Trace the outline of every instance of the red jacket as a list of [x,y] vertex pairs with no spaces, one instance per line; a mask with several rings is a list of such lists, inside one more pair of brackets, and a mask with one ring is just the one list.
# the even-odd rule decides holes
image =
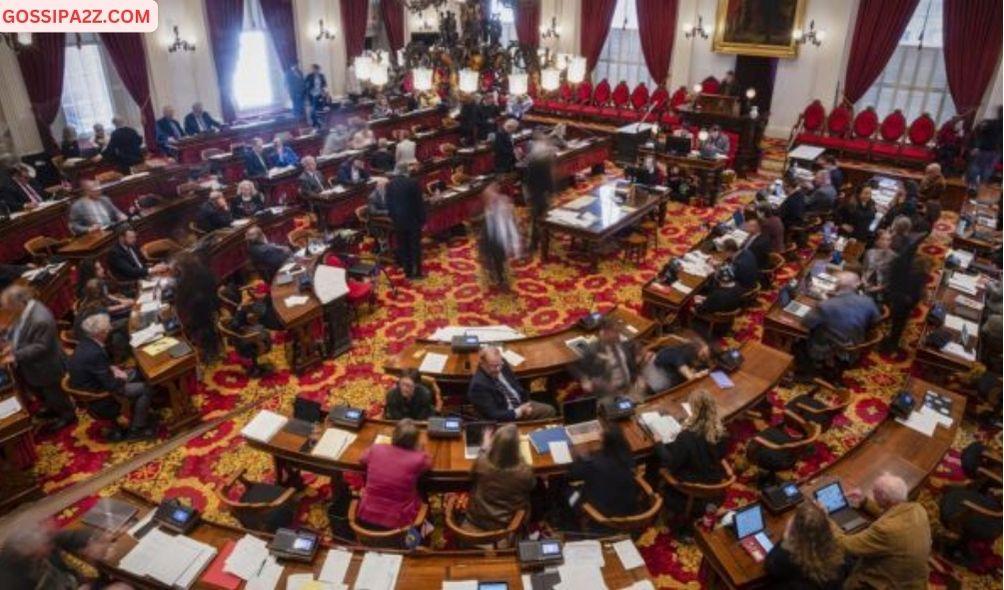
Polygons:
[[422,501],[416,484],[420,476],[431,467],[431,458],[422,451],[408,450],[388,444],[373,445],[361,458],[362,463],[367,466],[366,480],[357,515],[359,519],[371,524],[389,528],[399,528],[412,523],[417,515]]

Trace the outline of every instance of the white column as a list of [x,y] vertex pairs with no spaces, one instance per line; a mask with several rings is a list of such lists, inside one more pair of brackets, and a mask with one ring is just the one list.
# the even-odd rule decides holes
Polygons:
[[[184,117],[194,102],[202,102],[206,110],[218,119],[221,113],[219,88],[202,0],[177,0],[160,4],[160,26],[156,32],[144,36],[148,65],[151,76],[151,91],[157,117],[165,104],[174,106],[178,117]],[[174,39],[173,26],[178,26],[181,38],[196,45],[195,51],[169,53],[168,48]]]
[[0,114],[7,128],[12,148],[16,154],[23,155],[41,152],[43,148],[34,117],[28,95],[15,54],[6,44],[0,44],[0,78],[4,82],[0,84]]

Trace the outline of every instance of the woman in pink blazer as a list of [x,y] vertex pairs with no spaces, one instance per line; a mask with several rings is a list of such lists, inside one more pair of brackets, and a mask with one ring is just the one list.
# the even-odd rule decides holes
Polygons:
[[406,419],[399,421],[392,435],[392,445],[380,444],[371,446],[362,456],[361,461],[366,467],[366,480],[359,505],[357,517],[366,524],[378,528],[394,529],[406,526],[414,521],[422,503],[417,484],[419,477],[431,467],[431,458],[417,447],[419,433],[413,421]]

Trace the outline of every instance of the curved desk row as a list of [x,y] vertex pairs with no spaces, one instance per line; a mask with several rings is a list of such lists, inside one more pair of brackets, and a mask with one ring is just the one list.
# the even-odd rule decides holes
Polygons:
[[[925,481],[951,446],[964,415],[965,399],[959,395],[926,382],[914,379],[906,387],[921,401],[928,390],[952,399],[951,416],[953,420],[951,427],[937,426],[933,436],[929,437],[889,418],[875,428],[867,437],[825,469],[800,483],[801,490],[805,498],[812,498],[813,490],[836,479],[840,480],[844,489],[858,488],[867,493],[880,475],[887,472],[902,478],[914,494]],[[728,588],[744,588],[762,584],[766,574],[762,564],[758,563],[741,547],[732,530],[720,526],[710,531],[697,526],[696,541],[704,556],[705,561]],[[765,510],[765,525],[773,543],[779,542],[792,511],[774,515]]]

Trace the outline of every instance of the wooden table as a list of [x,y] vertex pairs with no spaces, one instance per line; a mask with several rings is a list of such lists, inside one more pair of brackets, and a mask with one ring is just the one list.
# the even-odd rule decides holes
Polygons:
[[[423,235],[437,236],[465,222],[470,221],[482,214],[484,207],[482,194],[490,179],[478,180],[456,186],[448,186],[444,192],[438,195],[425,197],[426,209],[426,221],[422,228]],[[376,216],[371,218],[371,223],[375,228],[390,236],[392,248],[395,244],[393,223],[388,216]]]
[[[175,196],[178,186],[186,181],[188,177],[188,168],[168,163],[167,165],[154,167],[149,170],[128,175],[118,179],[102,183],[99,190],[112,201],[114,205],[127,214],[133,207],[139,197],[150,194],[168,196]],[[78,190],[76,195],[81,194]]]
[[[944,383],[954,374],[967,373],[973,370],[978,361],[978,357],[971,360],[936,348],[927,343],[927,337],[934,330],[930,324],[924,322],[921,330],[921,334],[916,353],[915,362],[924,377],[938,383]],[[937,288],[932,298],[932,303],[941,305],[948,314],[958,315],[980,326],[986,307],[978,312],[972,311],[956,301],[960,297],[967,297],[985,304],[987,293],[985,285],[978,288],[975,295],[969,295],[950,286],[948,278],[955,271],[944,269],[940,274]],[[970,336],[973,350],[979,351],[981,336],[978,327]],[[953,341],[958,342],[961,335],[959,331],[944,327],[951,334]]]
[[172,417],[165,424],[170,432],[175,433],[186,429],[199,421],[201,416],[191,401],[197,390],[197,372],[198,358],[194,347],[180,334],[171,336],[189,345],[190,351],[181,357],[175,358],[165,351],[155,355],[148,354],[143,347],[133,349],[133,356],[144,381],[152,388],[162,390],[166,392]]
[[287,243],[287,233],[292,229],[295,216],[302,214],[298,208],[288,207],[276,214],[268,214],[256,217],[253,222],[241,226],[217,230],[202,237],[194,248],[203,258],[208,266],[218,278],[225,279],[244,267],[249,261],[246,239],[247,229],[253,225],[260,227],[272,243]]
[[[994,200],[968,200],[962,205],[953,238],[953,248],[968,250],[981,255],[991,255],[993,251],[1001,247],[1002,233],[998,223],[1000,211],[1000,194],[996,193]],[[963,218],[971,220],[968,226],[961,235],[958,230]]]
[[616,242],[616,235],[626,229],[640,224],[646,216],[652,215],[664,203],[662,198],[644,191],[629,190],[628,196],[621,203],[621,198],[617,196],[614,182],[607,182],[590,193],[596,198],[590,204],[578,209],[580,215],[588,211],[597,219],[590,225],[585,227],[570,225],[556,221],[551,216],[551,212],[563,207],[553,207],[541,221],[542,234],[541,245],[542,260],[548,260],[552,234],[564,234],[575,240],[584,241],[590,264],[590,272],[596,272],[603,245]]
[[754,119],[737,111],[726,113],[702,109],[689,103],[677,106],[676,111],[681,120],[681,124],[684,128],[719,126],[724,130],[734,133],[738,136],[738,144],[736,148],[735,159],[733,167],[739,175],[745,176],[755,174],[758,169],[762,155],[760,145],[769,117],[769,112],[761,112],[758,117]]
[[17,412],[0,420],[0,514],[6,513],[22,502],[41,496],[41,490],[34,472],[34,465],[37,458],[34,443],[31,418],[15,385],[13,375],[5,368],[0,367],[0,374],[6,377],[8,385],[0,389],[0,403],[16,397],[22,407]]
[[67,222],[69,199],[61,199],[49,203],[40,208],[13,213],[8,219],[0,221],[0,257],[0,263],[8,264],[27,259],[28,255],[23,246],[27,241],[37,236],[47,236],[57,239],[68,238],[70,234]]
[[690,171],[698,177],[699,181],[698,194],[705,198],[709,206],[714,206],[721,193],[723,172],[728,168],[728,162],[726,158],[719,158],[709,159],[700,157],[696,152],[686,155],[678,155],[645,147],[639,149],[640,157],[651,155],[655,157],[658,161],[664,163],[668,168],[674,166]]
[[[277,273],[270,290],[272,305],[281,324],[291,334],[285,348],[288,363],[295,372],[300,372],[321,362],[324,357],[325,328],[323,320],[322,307],[311,286],[304,291],[299,288],[299,279],[306,272],[313,278],[316,260],[298,261],[301,271],[295,274],[292,281],[286,284],[279,284],[279,279],[283,273]],[[307,302],[301,305],[291,306],[286,304],[286,298],[292,296],[307,296]]]
[[[487,174],[494,172],[494,148],[490,142],[484,141],[473,147],[466,147],[457,149],[457,155],[463,162],[467,173],[473,176]],[[513,134],[513,145],[518,149],[528,149],[528,144],[532,136],[532,131],[528,129],[522,129]]]
[[[807,498],[812,498],[812,491],[836,479],[840,480],[844,489],[859,488],[865,492],[870,492],[877,478],[884,473],[888,472],[904,479],[914,495],[938,465],[946,452],[950,449],[964,414],[965,400],[962,396],[923,381],[914,379],[906,386],[920,401],[929,390],[951,398],[953,424],[949,429],[939,425],[932,438],[891,420],[884,420],[863,440],[829,466],[812,476],[799,482],[802,493]],[[710,531],[700,526],[696,526],[696,541],[704,557],[704,562],[727,588],[747,588],[764,586],[766,573],[739,544],[732,530],[719,526]],[[775,515],[764,509],[765,523],[770,538],[776,544],[781,540],[785,526],[793,511]]]
[[[852,160],[841,159],[838,164],[845,176],[845,183],[856,188],[862,186],[874,176],[879,175],[891,177],[901,181],[912,180],[919,185],[923,177],[923,171],[908,170],[883,164]],[[949,178],[946,183],[946,189],[941,198],[941,203],[944,210],[959,212],[967,197],[967,186],[962,178]]]

